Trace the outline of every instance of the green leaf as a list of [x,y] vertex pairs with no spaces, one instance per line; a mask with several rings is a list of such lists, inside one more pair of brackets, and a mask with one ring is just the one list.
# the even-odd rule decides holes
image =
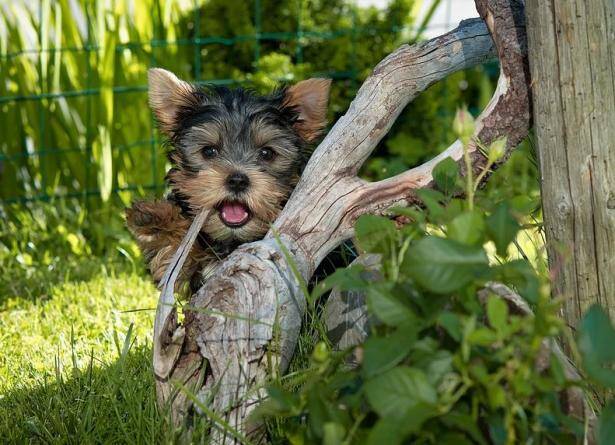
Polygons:
[[440,418],[443,424],[449,427],[449,429],[456,428],[463,431],[473,439],[477,443],[481,445],[486,445],[486,442],[473,417],[457,408],[457,410],[447,413]]
[[315,386],[307,394],[307,409],[310,414],[310,428],[315,436],[322,438],[324,434],[324,425],[328,418],[328,412],[326,403],[321,392],[323,388],[319,385]]
[[418,329],[411,326],[405,329],[399,329],[393,334],[387,337],[379,337],[373,336],[368,338],[364,345],[364,356],[362,370],[363,374],[366,378],[370,378],[393,367],[406,357],[417,337]]
[[504,420],[501,415],[496,414],[492,414],[487,420],[488,425],[489,429],[489,434],[492,442],[496,445],[505,445],[507,438],[507,432]]
[[509,202],[511,206],[512,211],[523,214],[529,214],[533,212],[540,207],[540,198],[536,196],[524,194],[513,197]]
[[435,166],[433,170],[433,177],[439,190],[448,195],[453,194],[459,175],[459,168],[456,162],[450,157],[446,157]]
[[462,288],[473,281],[480,275],[488,270],[488,259],[484,251],[481,247],[466,246],[453,240],[445,239],[432,236],[428,236],[411,245],[407,253],[403,265],[405,272],[420,285],[430,291],[443,294],[452,292]]
[[365,279],[366,270],[364,266],[359,264],[354,264],[344,268],[340,268],[330,275],[323,281],[314,286],[310,299],[314,301],[334,287],[337,287],[344,291],[361,290],[365,289],[368,285],[368,283]]
[[332,422],[326,422],[323,427],[323,432],[324,436],[323,441],[323,445],[336,445],[341,444],[343,440],[346,433],[345,428],[341,424]]
[[490,324],[497,332],[501,333],[505,331],[508,324],[508,307],[506,303],[500,298],[496,296],[492,295],[488,298],[487,307],[487,316]]
[[359,248],[363,251],[373,253],[379,253],[387,255],[394,249],[398,236],[394,222],[386,218],[372,215],[363,215],[357,221],[355,228],[355,234]]
[[391,293],[385,286],[373,286],[368,288],[367,299],[368,309],[381,321],[390,326],[399,326],[405,324],[417,323],[418,321],[411,309],[396,296]]
[[438,324],[442,326],[446,331],[455,341],[460,342],[462,335],[462,329],[461,322],[458,315],[452,312],[448,311],[443,311],[438,318]]
[[430,383],[435,386],[439,384],[444,376],[452,371],[453,356],[448,350],[439,350],[434,353],[421,357],[416,357],[411,353],[410,359],[413,364],[424,371]]
[[404,438],[404,436],[401,431],[403,424],[403,420],[383,418],[378,420],[374,426],[370,429],[367,441],[367,445],[380,445],[385,444],[396,445],[401,443]]
[[498,338],[495,332],[487,328],[478,328],[469,334],[468,341],[472,344],[482,346],[489,346],[496,342]]
[[487,219],[487,232],[490,238],[495,243],[498,255],[502,256],[506,256],[507,254],[508,245],[514,240],[520,227],[518,223],[511,214],[507,203],[500,203],[493,212]]
[[299,411],[299,402],[297,397],[293,394],[277,386],[270,386],[266,388],[268,397],[263,403],[258,406],[254,415],[259,418],[266,416],[285,416],[296,415]]
[[438,438],[438,445],[473,445],[474,443],[470,440],[460,433],[445,433],[443,436]]
[[506,393],[504,389],[499,382],[491,383],[487,388],[487,394],[489,403],[493,409],[501,408],[506,406]]
[[484,242],[485,224],[483,214],[478,211],[467,211],[456,216],[448,225],[448,236],[452,239],[464,244],[473,245],[480,245]]
[[601,414],[599,419],[598,430],[598,445],[610,445],[615,443],[615,400],[612,400],[603,410]]
[[421,200],[425,206],[431,220],[434,221],[438,221],[444,214],[445,210],[441,203],[445,200],[445,196],[442,193],[435,190],[427,189],[419,189],[416,193]]
[[392,369],[376,377],[365,384],[365,389],[368,401],[375,411],[383,418],[402,419],[410,419],[410,415],[417,415],[422,418],[427,418],[434,414],[437,397],[436,389],[431,385],[423,372],[419,369],[400,366]]
[[540,284],[535,271],[527,261],[523,260],[515,260],[492,268],[492,272],[494,280],[510,285],[523,297],[529,302],[534,304],[538,301]]
[[615,365],[615,330],[606,312],[598,305],[593,305],[587,312],[583,318],[580,325],[578,341],[579,349],[582,355],[584,368],[589,376],[597,382],[611,389],[615,389],[615,371],[612,366]]

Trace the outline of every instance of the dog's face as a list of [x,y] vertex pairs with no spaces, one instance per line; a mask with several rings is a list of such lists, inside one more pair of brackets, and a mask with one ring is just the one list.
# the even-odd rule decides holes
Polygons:
[[162,131],[167,135],[172,146],[170,159],[174,166],[167,176],[174,195],[195,211],[205,208],[215,209],[217,215],[210,218],[203,229],[213,240],[249,242],[263,236],[277,216],[295,184],[309,154],[307,146],[318,137],[326,122],[326,111],[330,81],[325,79],[310,79],[268,96],[259,96],[241,89],[231,90],[224,88],[201,89],[179,79],[170,72],[160,69],[152,69],[149,73],[149,92],[150,103]]

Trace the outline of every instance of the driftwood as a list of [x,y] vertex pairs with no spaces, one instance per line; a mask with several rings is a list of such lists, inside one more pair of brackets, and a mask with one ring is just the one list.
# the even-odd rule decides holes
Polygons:
[[[213,275],[190,301],[182,327],[178,326],[174,310],[156,319],[154,364],[159,402],[169,407],[177,424],[185,417],[196,394],[196,413],[214,413],[213,440],[219,443],[237,443],[239,438],[227,433],[231,427],[242,435],[256,436],[258,426],[247,423],[248,416],[264,396],[263,385],[274,373],[284,373],[293,354],[305,308],[305,284],[326,255],[341,242],[351,237],[355,220],[364,213],[386,214],[390,207],[417,203],[416,189],[433,186],[432,169],[442,159],[449,157],[458,162],[462,159],[462,147],[459,140],[433,160],[387,180],[371,183],[356,177],[360,167],[406,105],[429,86],[456,71],[474,66],[499,55],[501,72],[496,91],[489,104],[477,120],[475,137],[486,144],[507,135],[507,154],[526,136],[530,123],[528,79],[523,4],[522,0],[475,0],[482,19],[464,20],[457,29],[440,37],[412,46],[404,45],[383,60],[363,84],[346,114],[339,120],[314,153],[289,201],[270,231],[263,240],[242,246],[221,263]],[[470,148],[474,168],[478,171],[486,164],[486,158],[473,144]]]

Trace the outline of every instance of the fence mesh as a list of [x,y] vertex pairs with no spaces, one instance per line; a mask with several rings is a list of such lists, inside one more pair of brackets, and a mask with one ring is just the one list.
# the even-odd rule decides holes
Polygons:
[[[252,67],[258,67],[263,57],[263,46],[275,41],[290,54],[293,64],[300,65],[305,61],[305,51],[313,48],[342,38],[349,46],[345,68],[313,73],[345,81],[351,95],[358,86],[361,74],[357,65],[357,53],[365,43],[376,44],[383,30],[362,27],[357,24],[356,8],[350,8],[345,28],[327,31],[308,29],[303,22],[304,1],[298,0],[295,6],[296,21],[294,29],[271,31],[263,24],[276,18],[267,16],[261,0],[244,3],[253,8],[251,32],[230,37],[211,35],[204,32],[203,1],[193,0],[191,17],[176,15],[159,7],[166,2],[149,2],[159,8],[152,11],[150,38],[146,40],[130,35],[124,43],[109,42],[110,36],[101,34],[99,11],[91,11],[96,2],[84,2],[83,16],[73,17],[49,0],[41,0],[29,8],[37,35],[30,37],[32,47],[13,50],[7,41],[16,29],[6,29],[15,16],[11,16],[10,6],[0,7],[5,18],[0,40],[0,66],[9,76],[0,89],[0,124],[5,134],[0,143],[0,203],[26,202],[64,197],[97,197],[160,189],[164,183],[165,160],[157,132],[146,102],[147,87],[142,76],[118,78],[117,74],[102,72],[101,64],[108,62],[117,68],[120,58],[137,54],[148,58],[147,67],[164,66],[170,57],[189,62],[191,73],[183,72],[187,79],[202,84],[235,85],[246,81],[246,76],[215,76],[215,69],[203,69],[209,54],[220,52],[232,56],[235,49],[240,52],[251,51]],[[166,14],[180,18],[190,29],[187,36],[174,36],[160,24]],[[85,26],[87,38],[83,46],[62,46],[59,32],[71,32]],[[29,64],[36,67],[35,87],[21,88],[21,80],[11,80],[11,73],[24,69]],[[65,82],[63,71],[48,72],[48,65],[61,63],[75,63],[74,69],[81,77],[79,81]],[[447,0],[448,8],[448,23],[434,24],[441,31],[452,28],[450,12],[452,0]],[[115,128],[129,129],[134,122],[135,131],[121,130],[121,137],[108,133]],[[401,35],[405,26],[391,23],[390,31]],[[428,23],[418,23],[414,31],[417,35],[426,29]],[[137,117],[123,116],[123,110],[130,110]],[[55,33],[45,27],[57,26]],[[137,12],[131,10],[132,18],[136,20]],[[64,15],[60,28],[58,15]],[[219,48],[232,49],[227,54]],[[67,20],[75,21],[70,27]]]

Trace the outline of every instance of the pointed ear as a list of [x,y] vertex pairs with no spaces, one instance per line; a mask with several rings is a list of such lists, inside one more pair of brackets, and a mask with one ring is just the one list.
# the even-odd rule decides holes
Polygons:
[[319,136],[326,125],[326,116],[331,80],[320,78],[314,78],[301,81],[287,89],[284,100],[284,106],[295,108],[299,113],[298,119],[294,126],[301,137],[308,142],[312,142]]
[[158,122],[160,129],[171,137],[175,129],[179,110],[184,108],[198,105],[198,100],[195,95],[197,88],[189,83],[182,80],[169,71],[159,68],[153,68],[148,71],[149,104]]

